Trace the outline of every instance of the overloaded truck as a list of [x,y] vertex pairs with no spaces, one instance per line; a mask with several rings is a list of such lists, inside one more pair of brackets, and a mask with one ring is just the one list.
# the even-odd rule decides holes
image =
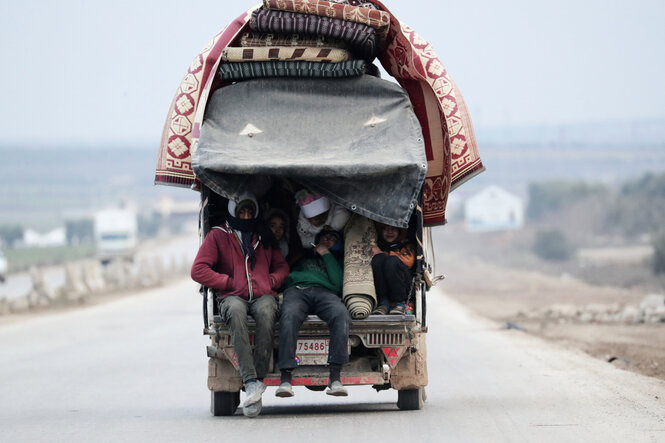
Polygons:
[[[405,228],[417,246],[417,258],[412,280],[408,311],[401,315],[373,315],[377,298],[345,289],[343,298],[352,316],[348,349],[350,360],[342,369],[341,380],[344,385],[369,385],[377,390],[396,389],[399,409],[419,409],[423,404],[427,382],[427,292],[436,280],[430,228],[445,221],[445,205],[449,190],[483,170],[463,98],[428,44],[400,22],[378,1],[363,2],[362,6],[315,0],[265,1],[262,7],[247,11],[216,36],[192,64],[172,104],[162,138],[156,178],[158,184],[190,186],[201,193],[199,225],[201,242],[212,228],[225,222],[227,203],[249,189],[261,197],[261,207],[283,207],[288,213],[297,214],[292,192],[303,187],[320,193],[353,213],[350,223],[369,221]],[[265,11],[279,11],[282,21],[308,19],[307,14],[347,21],[351,17],[374,17],[379,24],[372,57],[366,48],[351,47],[352,64],[331,68],[334,63],[270,59],[267,45],[266,59],[242,60],[261,51],[251,45],[267,44],[289,29],[260,28]],[[227,325],[220,318],[215,291],[201,286],[204,334],[209,336],[208,388],[211,392],[211,412],[215,415],[231,415],[237,410],[243,385]],[[328,383],[327,358],[329,335],[327,325],[315,316],[309,316],[300,330],[296,354],[299,364],[293,373],[292,384],[323,391]],[[275,387],[281,382],[277,363],[278,339],[276,327],[273,358],[264,384]],[[289,33],[292,42],[314,41],[332,45],[332,38],[297,37]],[[382,79],[372,60],[376,56],[393,80]],[[346,248],[356,248],[355,254],[368,255],[367,243],[349,245],[347,238]],[[354,266],[345,254],[345,284]],[[362,277],[371,282],[371,266]],[[232,58],[238,47],[241,59]],[[254,325],[250,317],[250,343]],[[301,8],[316,5],[321,9]]]

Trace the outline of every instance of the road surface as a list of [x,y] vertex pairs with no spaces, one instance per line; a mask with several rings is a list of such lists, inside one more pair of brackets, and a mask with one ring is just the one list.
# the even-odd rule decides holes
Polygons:
[[334,398],[296,386],[294,399],[275,399],[273,387],[264,394],[264,413],[256,419],[245,418],[240,411],[233,417],[212,417],[208,411],[209,395],[206,386],[207,364],[198,295],[194,283],[184,280],[170,286],[142,292],[109,303],[60,313],[51,313],[0,326],[0,442],[201,442],[205,441],[326,442],[539,442],[650,442],[665,441],[665,382],[626,372],[577,352],[571,352],[514,330],[501,330],[494,324],[474,316],[438,291],[430,292],[428,345],[430,382],[426,406],[420,411],[398,411],[395,391],[377,393],[367,387],[351,387],[349,398]]

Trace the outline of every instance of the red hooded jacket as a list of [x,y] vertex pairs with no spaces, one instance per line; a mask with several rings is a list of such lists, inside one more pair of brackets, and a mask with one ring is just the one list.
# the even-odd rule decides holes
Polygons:
[[201,246],[196,257],[191,270],[191,279],[207,287],[217,289],[219,297],[238,296],[248,300],[256,299],[264,295],[276,295],[276,290],[281,287],[289,273],[289,268],[279,248],[266,248],[260,243],[255,235],[253,242],[255,248],[256,264],[252,270],[248,259],[243,253],[240,240],[228,224],[223,227],[215,227],[208,233]]

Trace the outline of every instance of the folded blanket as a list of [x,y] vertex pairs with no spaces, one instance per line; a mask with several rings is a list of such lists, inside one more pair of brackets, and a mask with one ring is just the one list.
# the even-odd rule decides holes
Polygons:
[[320,78],[343,77],[353,77],[362,75],[365,71],[366,62],[363,60],[353,60],[336,63],[326,63],[302,61],[275,61],[253,62],[225,63],[220,65],[218,73],[222,80],[238,80],[262,77],[311,77]]
[[222,51],[222,60],[226,62],[267,61],[273,60],[290,61],[334,62],[348,61],[351,57],[349,52],[343,49],[329,48],[284,47],[261,47],[237,48],[227,48]]
[[342,298],[353,319],[362,319],[367,317],[375,307],[377,302],[371,265],[371,250],[376,241],[376,231],[374,223],[370,220],[355,213],[345,226],[344,265],[343,293]]
[[301,13],[345,20],[364,24],[377,29],[377,34],[383,42],[388,33],[390,22],[390,15],[389,13],[372,8],[361,7],[350,4],[344,4],[322,0],[263,0],[264,8],[269,9]]
[[327,0],[333,3],[340,4],[356,6],[370,9],[374,9],[379,10],[379,9],[376,5],[372,3],[367,1],[353,0]]
[[250,28],[254,31],[280,33],[317,34],[347,42],[360,57],[367,60],[372,60],[376,55],[376,30],[368,25],[332,18],[281,11],[260,9],[254,11],[250,20]]
[[348,46],[343,42],[320,35],[281,34],[250,32],[246,32],[241,35],[238,44],[242,47],[284,46],[315,47],[326,47],[333,48],[348,49]]

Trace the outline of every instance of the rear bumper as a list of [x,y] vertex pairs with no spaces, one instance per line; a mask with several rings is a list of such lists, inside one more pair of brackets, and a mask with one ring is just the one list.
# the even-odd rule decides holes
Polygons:
[[[413,316],[371,316],[367,319],[353,322],[350,332],[350,340],[352,347],[349,363],[342,367],[341,382],[346,385],[371,385],[378,389],[394,388],[399,390],[414,389],[426,386],[428,382],[427,365],[426,330],[416,323]],[[223,326],[210,333],[213,344],[206,349],[209,358],[208,386],[211,391],[238,392],[242,387],[242,381],[237,368],[237,363],[227,328]],[[320,365],[300,365],[293,371],[292,384],[296,386],[326,386],[328,382],[328,367]],[[327,337],[329,333],[326,324],[314,317],[306,322],[301,329],[299,335],[303,337]],[[280,373],[274,360],[263,382],[269,386],[277,386],[280,382]],[[278,337],[275,337],[275,350],[278,345]]]

